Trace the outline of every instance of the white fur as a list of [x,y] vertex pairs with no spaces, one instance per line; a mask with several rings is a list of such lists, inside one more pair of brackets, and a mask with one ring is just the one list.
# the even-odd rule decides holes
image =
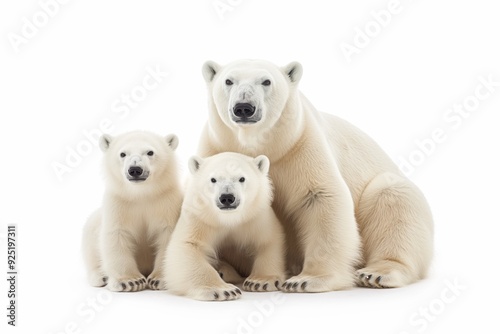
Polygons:
[[[363,132],[342,119],[316,110],[297,88],[302,75],[302,66],[295,62],[280,68],[269,62],[256,60],[241,60],[222,66],[210,61],[205,63],[202,71],[208,87],[209,99],[209,119],[200,140],[199,155],[207,156],[226,151],[238,152],[249,155],[263,154],[269,157],[271,164],[270,175],[275,187],[274,210],[284,225],[287,239],[287,268],[292,276],[283,287],[288,291],[320,292],[347,288],[356,282],[360,285],[374,287],[399,287],[423,278],[427,273],[433,253],[433,225],[431,213],[424,197],[414,184],[405,177],[377,144]],[[248,103],[257,107],[259,121],[245,124],[235,121],[233,107],[238,103]]]
[[[172,232],[179,216],[182,199],[177,172],[177,164],[174,152],[178,145],[178,139],[174,134],[163,137],[148,132],[136,131],[113,137],[104,134],[100,139],[100,146],[104,153],[104,166],[106,181],[106,188],[101,207],[92,214],[84,228],[83,239],[83,250],[89,281],[92,286],[104,286],[113,291],[138,291],[146,288],[159,289],[165,287],[162,278],[164,253]],[[142,174],[133,179],[129,172],[130,167],[141,167]],[[147,175],[146,180],[140,179]]]
[[[189,167],[192,175],[187,187],[180,218],[167,251],[165,270],[165,278],[168,290],[174,293],[200,300],[232,300],[240,297],[241,293],[236,286],[228,283],[237,281],[240,273],[248,277],[243,284],[243,289],[251,291],[274,291],[284,281],[284,232],[271,207],[272,195],[272,188],[268,177],[269,161],[264,155],[254,158],[235,153],[222,153],[217,155],[203,159],[196,157],[190,158]],[[227,262],[244,257],[249,265],[244,268],[235,267],[241,272],[235,271]],[[222,195],[233,195],[232,204],[238,207],[229,210],[223,204]],[[231,254],[222,259],[220,254]]]

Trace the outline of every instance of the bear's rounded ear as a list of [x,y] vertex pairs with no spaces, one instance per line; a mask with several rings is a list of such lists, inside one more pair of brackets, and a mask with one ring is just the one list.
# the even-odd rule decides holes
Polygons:
[[303,71],[302,66],[299,62],[291,62],[282,69],[285,75],[290,81],[292,83],[298,83],[300,80],[302,76]]
[[204,63],[202,67],[202,73],[205,80],[208,83],[212,82],[216,74],[218,73],[221,66],[213,61],[208,60]]
[[191,174],[195,174],[199,169],[202,163],[203,163],[203,159],[197,156],[193,156],[189,159],[188,164],[188,166],[191,173]]
[[270,166],[270,162],[267,156],[263,155],[260,155],[254,159],[254,162],[259,170],[264,174],[267,174],[269,170]]
[[109,147],[111,142],[113,139],[113,137],[107,134],[102,134],[99,140],[99,145],[100,149],[104,152],[106,152]]
[[171,148],[171,149],[175,151],[178,146],[179,142],[179,141],[178,137],[174,134],[170,134],[166,136],[165,139],[167,143]]

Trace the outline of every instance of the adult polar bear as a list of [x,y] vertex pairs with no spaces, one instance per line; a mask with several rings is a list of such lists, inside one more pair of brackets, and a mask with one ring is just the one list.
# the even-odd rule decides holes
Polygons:
[[287,268],[292,276],[283,285],[283,290],[301,292],[317,292],[337,290],[349,287],[356,283],[370,287],[398,287],[406,285],[424,277],[428,271],[433,251],[433,224],[430,210],[424,197],[417,187],[402,174],[397,167],[374,141],[358,129],[342,119],[316,110],[297,88],[302,75],[302,67],[297,61],[281,68],[265,60],[239,60],[223,66],[211,61],[205,63],[201,69],[209,90],[209,118],[200,140],[199,154],[204,157],[230,150],[251,156],[266,155],[271,161],[270,175],[275,187],[274,210],[285,228],[287,240]]

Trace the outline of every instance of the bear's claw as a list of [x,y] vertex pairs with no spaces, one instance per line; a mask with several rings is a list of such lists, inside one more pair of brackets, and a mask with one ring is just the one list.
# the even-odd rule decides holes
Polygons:
[[[217,291],[213,291],[213,299],[211,299],[215,301],[232,300],[238,299],[242,294],[240,289],[238,288],[234,288],[236,289],[229,290],[225,290],[221,293]],[[219,298],[222,296],[223,294],[223,298]]]
[[160,279],[155,277],[151,277],[151,276],[147,278],[147,288],[151,289],[152,290],[161,290],[165,289],[165,283]]
[[379,288],[387,288],[389,287],[384,285],[380,282],[385,278],[381,275],[376,275],[370,274],[362,273],[358,275],[357,285],[362,287]]
[[[273,277],[248,277],[244,282],[242,287],[244,291],[261,292],[275,291],[279,290],[280,281]],[[273,284],[274,281],[274,286]]]
[[108,284],[106,285],[110,291],[124,292],[135,292],[143,290],[146,288],[146,281],[145,277],[141,277],[137,278],[133,278],[115,279],[108,279]]

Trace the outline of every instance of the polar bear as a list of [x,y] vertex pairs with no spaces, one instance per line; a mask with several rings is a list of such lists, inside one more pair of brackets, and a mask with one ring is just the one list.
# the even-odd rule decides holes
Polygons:
[[164,277],[168,291],[195,299],[212,301],[238,299],[242,292],[234,285],[225,282],[226,277],[221,275],[220,265],[229,268],[218,255],[222,252],[238,258],[244,257],[249,265],[245,268],[238,268],[245,276],[249,274],[243,284],[243,289],[250,291],[275,291],[284,280],[285,274],[284,232],[271,206],[272,196],[272,186],[268,177],[269,159],[262,155],[255,158],[236,153],[227,152],[203,159],[195,156],[189,160],[189,169],[192,175],[187,186],[180,217],[167,251]]
[[226,151],[231,151],[254,156],[262,153],[270,159],[270,175],[275,187],[274,210],[285,228],[287,243],[287,269],[290,276],[281,288],[285,291],[304,292],[321,292],[347,288],[356,284],[369,287],[401,287],[425,277],[433,255],[433,221],[429,207],[423,195],[413,183],[405,177],[382,149],[364,133],[349,123],[335,116],[317,111],[299,90],[298,85],[303,72],[301,64],[294,62],[282,67],[260,60],[239,60],[223,66],[209,60],[202,66],[202,73],[208,87],[209,113],[208,121],[200,138],[199,155],[203,157]]
[[101,136],[99,143],[104,154],[104,166],[106,183],[102,206],[90,216],[84,228],[83,239],[83,252],[90,285],[99,287],[106,285],[111,291],[139,291],[146,288],[155,289],[163,288],[162,274],[163,260],[167,244],[179,216],[182,203],[182,194],[177,173],[177,163],[174,151],[178,145],[178,137],[172,134],[164,137],[146,131],[133,131],[113,137],[105,134]]

